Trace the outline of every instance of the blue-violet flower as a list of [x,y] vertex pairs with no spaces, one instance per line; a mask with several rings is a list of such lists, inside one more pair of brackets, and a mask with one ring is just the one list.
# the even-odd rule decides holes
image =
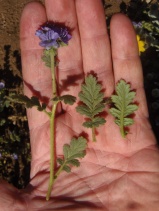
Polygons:
[[142,23],[140,22],[135,22],[133,21],[132,23],[135,28],[141,28],[142,27]]
[[15,153],[13,153],[12,156],[14,160],[17,160],[18,159],[18,155]]
[[0,82],[0,90],[4,88],[5,86],[6,85],[2,82]]
[[41,46],[47,49],[48,50],[53,47],[53,48],[57,49],[58,48],[63,44],[68,44],[68,42],[71,38],[72,37],[69,33],[67,28],[59,25],[57,25],[53,23],[47,22],[45,25],[41,26],[41,28],[40,29],[36,31],[35,35],[38,36],[41,41],[39,44]]

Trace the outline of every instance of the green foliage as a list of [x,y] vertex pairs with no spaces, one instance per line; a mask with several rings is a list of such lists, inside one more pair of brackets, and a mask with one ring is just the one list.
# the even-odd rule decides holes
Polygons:
[[0,126],[3,126],[6,122],[7,121],[3,118],[1,118],[0,121]]
[[53,101],[64,101],[65,104],[73,105],[75,103],[76,99],[77,98],[71,95],[64,95],[62,96],[53,98]]
[[25,95],[14,95],[11,97],[11,101],[12,100],[17,103],[24,104],[26,104],[24,105],[28,108],[37,107],[38,110],[41,111],[45,110],[46,108],[46,104],[44,103],[40,104],[39,99],[37,97],[33,96],[30,98],[29,98]]
[[[80,105],[76,107],[76,111],[85,116],[88,117],[88,120],[83,123],[83,126],[88,127],[93,129],[102,125],[106,122],[104,118],[96,116],[98,115],[103,111],[105,107],[104,102],[104,95],[102,91],[100,90],[102,89],[100,84],[97,83],[97,79],[91,75],[89,75],[89,76],[85,78],[85,84],[82,84],[82,90],[79,94],[79,97],[80,99],[83,103],[83,105]],[[95,142],[94,136],[93,139]]]
[[156,47],[159,51],[159,39],[158,41],[159,33],[159,3],[155,2],[157,3],[155,3],[150,6],[150,11],[149,9],[148,15],[150,19],[148,23],[147,23],[143,21],[143,27],[148,30],[149,36],[151,36],[151,40],[154,41],[150,43],[150,45]]
[[49,50],[44,50],[43,53],[42,59],[45,63],[46,66],[50,68],[51,66],[51,62]]
[[4,112],[3,111],[5,107],[8,108],[10,103],[5,97],[6,95],[6,90],[7,89],[4,88],[0,89],[0,112]]
[[[50,50],[45,49],[43,52],[42,60],[44,61],[46,66],[50,68],[51,68],[51,61],[50,54]],[[54,49],[50,49],[54,51],[54,56],[58,55],[57,54],[57,53]],[[55,60],[55,67],[57,65]]]
[[147,48],[151,46],[157,49],[155,50],[158,51],[159,51],[159,16],[159,3],[157,2],[155,3],[151,3],[144,12],[144,14],[145,18],[141,21],[138,23],[140,23],[138,27],[137,25],[135,28],[138,35],[146,42],[147,46]]
[[20,138],[18,134],[14,131],[10,132],[12,131],[8,131],[9,139],[13,142],[20,142]]
[[132,125],[134,122],[134,120],[130,117],[128,116],[138,109],[138,106],[132,103],[136,93],[134,91],[130,91],[130,85],[125,82],[124,80],[120,80],[117,85],[116,88],[116,95],[112,95],[111,97],[112,101],[114,104],[115,108],[111,108],[110,111],[111,114],[116,118],[115,121],[115,122],[120,128],[121,133],[122,137],[125,137],[127,133],[124,128],[126,126]]
[[57,173],[55,176],[57,177],[56,175],[60,175],[58,174],[63,170],[69,173],[71,170],[70,166],[74,166],[79,167],[80,165],[79,158],[83,158],[86,154],[85,152],[87,145],[87,140],[81,136],[82,137],[76,138],[72,138],[70,145],[69,144],[65,144],[63,147],[64,158],[58,158],[57,161],[60,165],[59,171]]
[[[21,67],[20,58],[20,54],[17,50],[11,49],[11,46],[7,45],[1,48],[4,58],[1,59],[5,62],[0,64],[0,78],[1,78],[0,82],[4,83],[5,87],[0,86],[0,179],[5,180],[20,189],[25,187],[29,183],[30,167],[30,153],[29,132],[27,120],[26,115],[26,110],[24,106],[25,105],[12,103],[8,98],[8,96],[21,93],[22,89]],[[15,153],[18,157],[18,159],[13,158]]]

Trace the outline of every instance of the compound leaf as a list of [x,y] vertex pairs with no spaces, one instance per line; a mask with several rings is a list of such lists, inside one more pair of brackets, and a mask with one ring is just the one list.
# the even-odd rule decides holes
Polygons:
[[111,97],[112,103],[114,103],[115,108],[112,108],[110,109],[110,113],[116,118],[115,121],[115,122],[120,128],[121,133],[122,137],[125,137],[127,133],[124,128],[125,126],[129,126],[133,124],[134,122],[132,118],[128,117],[131,114],[138,109],[138,106],[132,103],[136,94],[135,92],[130,90],[130,85],[125,82],[124,80],[120,80],[117,85],[116,88],[116,95],[112,95]]
[[81,158],[85,156],[85,151],[87,144],[86,138],[85,140],[83,137],[79,137],[78,139],[74,138],[71,141],[70,145],[66,144],[65,144],[63,148],[64,154],[65,161],[66,159],[67,161],[70,160],[77,158]]
[[[70,165],[76,166],[76,167],[80,166],[79,158],[83,158],[86,154],[85,152],[87,145],[87,140],[81,136],[82,137],[76,138],[72,138],[72,139],[69,146],[69,144],[65,144],[63,147],[64,158],[58,158],[57,161],[60,165],[59,171],[65,170],[63,171],[70,172],[71,170]],[[57,172],[57,176],[59,173],[60,172]]]
[[14,95],[11,97],[11,101],[13,101],[17,103],[23,104],[27,107],[26,108],[38,107],[36,108],[40,111],[42,111],[46,108],[46,104],[44,103],[40,104],[39,99],[37,97],[33,96],[30,98],[25,95]]
[[84,126],[88,128],[92,128],[93,140],[94,142],[95,140],[96,142],[94,129],[97,127],[98,127],[106,122],[103,118],[98,117],[99,114],[103,111],[105,107],[104,98],[104,94],[103,94],[101,85],[97,82],[97,80],[94,76],[90,74],[85,78],[85,82],[86,83],[82,84],[81,91],[79,94],[79,96],[80,100],[83,104],[76,107],[76,111],[81,114],[86,116],[88,119],[87,121],[83,123],[83,127]]
[[[79,94],[79,96],[80,100],[87,106],[85,107],[91,114],[92,118],[96,115],[103,111],[105,107],[103,101],[104,95],[101,91],[101,85],[97,83],[97,79],[91,75],[89,75],[89,76],[85,78],[85,84],[82,84],[81,90],[82,90]],[[86,115],[87,114],[84,114],[88,117],[90,117]],[[77,110],[78,112],[78,108],[77,106]],[[85,113],[85,108],[84,111]],[[81,108],[82,110],[82,107]]]

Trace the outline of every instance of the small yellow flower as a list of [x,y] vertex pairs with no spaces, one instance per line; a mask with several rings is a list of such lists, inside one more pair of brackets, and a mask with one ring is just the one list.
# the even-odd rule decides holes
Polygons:
[[141,36],[137,35],[137,39],[139,51],[139,56],[140,54],[140,53],[145,51],[146,49],[145,45],[147,44],[143,41],[139,39],[141,38],[139,37]]

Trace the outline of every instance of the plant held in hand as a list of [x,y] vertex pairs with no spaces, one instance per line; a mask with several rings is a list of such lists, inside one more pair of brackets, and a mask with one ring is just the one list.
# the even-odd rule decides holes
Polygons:
[[[15,95],[8,98],[14,102],[23,103],[28,108],[36,107],[39,112],[44,112],[48,117],[50,121],[50,175],[48,189],[46,197],[46,200],[49,200],[54,182],[62,171],[71,172],[71,166],[80,166],[79,158],[83,158],[85,155],[85,150],[87,146],[87,142],[85,138],[81,137],[75,138],[72,139],[70,145],[65,144],[63,148],[63,158],[56,158],[55,153],[55,117],[58,104],[62,102],[66,104],[72,105],[76,102],[76,97],[68,94],[67,95],[59,96],[57,92],[57,88],[55,70],[57,63],[58,48],[68,45],[68,43],[71,37],[67,28],[50,22],[48,22],[42,26],[36,31],[35,35],[39,37],[40,41],[39,45],[45,48],[44,49],[42,59],[47,67],[51,70],[52,80],[52,99],[50,99],[51,103],[52,103],[51,110],[48,111],[46,103],[41,103],[37,96],[33,96],[30,98],[24,95]],[[99,115],[104,111],[106,103],[104,99],[104,94],[101,86],[93,75],[89,74],[85,79],[85,83],[82,86],[80,94],[79,92],[79,97],[82,103],[82,104],[76,107],[76,111],[83,115],[85,115],[87,119],[83,124],[83,126],[92,129],[92,140],[96,142],[95,129],[101,125],[105,124],[106,120]],[[119,125],[122,137],[126,137],[127,132],[124,127],[133,124],[133,120],[128,116],[136,110],[137,110],[137,106],[131,103],[135,96],[135,92],[130,91],[130,85],[123,80],[122,80],[117,84],[116,89],[117,95],[112,95],[110,100],[114,103],[115,107],[110,109],[110,113],[116,118],[115,122]],[[55,172],[55,164],[58,163],[58,168]]]
[[[69,40],[71,39],[71,35],[69,33],[68,29],[64,26],[58,25],[51,22],[48,22],[42,26],[36,31],[35,35],[39,37],[40,41],[39,45],[45,48],[43,54],[42,59],[45,63],[46,66],[50,68],[52,76],[52,99],[50,99],[52,103],[52,110],[50,111],[47,110],[47,106],[45,103],[41,103],[37,97],[32,95],[31,99],[24,95],[20,95],[12,96],[12,100],[19,103],[23,103],[28,108],[36,107],[38,111],[43,112],[47,114],[50,120],[50,176],[47,195],[46,196],[46,200],[50,199],[52,188],[56,178],[57,178],[62,170],[70,172],[70,165],[78,167],[80,164],[78,159],[85,157],[85,150],[87,145],[87,141],[82,136],[77,139],[73,138],[70,145],[64,145],[63,152],[64,150],[64,159],[60,158],[56,160],[55,153],[55,118],[57,106],[60,102],[64,102],[66,104],[73,105],[77,98],[71,95],[67,95],[59,96],[57,92],[57,86],[56,81],[55,68],[57,65],[56,59],[58,52],[58,48],[68,45]],[[56,162],[60,163],[57,172],[55,172],[55,164]]]
[[[55,134],[55,115],[58,103],[62,101],[66,104],[68,104],[72,105],[76,101],[75,97],[70,95],[58,96],[57,91],[56,79],[55,74],[56,59],[57,53],[57,49],[60,47],[67,45],[69,40],[71,39],[71,35],[69,33],[67,28],[66,27],[62,27],[48,22],[48,23],[43,26],[38,30],[36,32],[36,36],[40,37],[41,43],[40,41],[39,45],[45,48],[43,57],[42,58],[46,65],[46,66],[50,67],[52,75],[52,86],[53,100],[52,98],[53,103],[52,107],[52,111],[48,113],[48,115],[50,119],[50,177],[48,190],[46,198],[46,200],[49,200],[51,193],[52,188],[54,181],[57,177],[61,171],[66,169],[65,162],[61,165],[63,166],[59,168],[59,170],[56,175],[54,171],[55,170],[54,163],[55,163],[54,159],[55,155],[54,156]],[[75,145],[84,140],[82,139],[78,140],[80,141],[74,143]],[[83,150],[85,150],[86,146],[86,144],[85,143]]]

